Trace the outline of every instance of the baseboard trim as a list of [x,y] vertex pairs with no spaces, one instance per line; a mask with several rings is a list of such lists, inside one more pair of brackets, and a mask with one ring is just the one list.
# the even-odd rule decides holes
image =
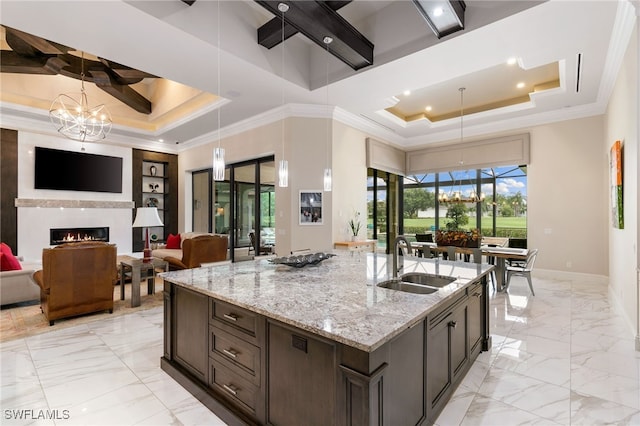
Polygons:
[[533,277],[537,277],[547,279],[555,279],[577,281],[587,282],[595,284],[605,285],[609,286],[609,279],[607,276],[575,272],[552,270],[538,269],[534,269],[532,273]]

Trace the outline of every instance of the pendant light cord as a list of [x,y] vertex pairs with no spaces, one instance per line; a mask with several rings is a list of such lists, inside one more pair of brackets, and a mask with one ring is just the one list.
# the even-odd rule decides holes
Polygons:
[[281,126],[282,156],[283,161],[284,159],[285,150],[284,141],[284,124],[285,116],[284,107],[285,103],[284,86],[285,82],[284,77],[284,57],[285,53],[284,44],[284,33],[285,25],[284,14],[286,10],[285,6],[278,9],[281,11],[281,52],[282,50],[281,59],[281,79],[282,77],[281,93],[282,117]]
[[[220,1],[217,1],[217,40],[218,44],[217,49],[217,66],[218,70],[217,75],[217,88],[219,100],[221,99],[221,75],[220,52],[221,48],[220,31]],[[218,130],[218,148],[220,148],[221,144],[221,105],[220,105],[217,112]]]
[[[326,56],[326,103],[328,111],[330,111],[329,102],[329,45],[332,40],[330,37],[325,37],[324,39],[326,46],[327,55]],[[329,122],[331,117],[331,113],[327,119],[326,128],[326,143],[327,145],[326,150],[326,167],[329,168]]]

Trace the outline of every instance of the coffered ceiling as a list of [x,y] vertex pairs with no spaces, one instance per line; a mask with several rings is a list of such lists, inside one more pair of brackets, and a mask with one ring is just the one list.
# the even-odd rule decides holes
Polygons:
[[[464,87],[464,124],[466,137],[604,113],[637,13],[630,1],[494,1],[466,0],[465,29],[438,40],[410,0],[382,1],[353,0],[334,10],[374,45],[373,65],[354,70],[299,32],[269,49],[259,44],[257,30],[277,16],[256,2],[197,0],[191,5],[179,0],[135,1],[39,1],[3,0],[0,4],[0,24],[157,77],[130,86],[152,101],[152,114],[137,113],[116,98],[87,87],[90,103],[105,103],[112,113],[115,125],[106,143],[122,144],[172,152],[217,139],[218,113],[223,136],[282,118],[282,114],[326,117],[331,109],[333,117],[404,148],[456,141],[460,133],[460,87]],[[79,91],[79,81],[59,75],[31,75],[4,73],[0,77],[0,118],[4,127],[52,132],[47,114],[51,101],[61,92]]]

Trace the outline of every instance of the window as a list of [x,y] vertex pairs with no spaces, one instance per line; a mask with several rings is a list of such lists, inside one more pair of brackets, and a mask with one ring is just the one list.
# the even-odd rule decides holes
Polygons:
[[[453,216],[461,214],[468,219],[462,221],[461,228],[466,229],[480,228],[482,235],[526,239],[527,235],[526,215],[527,211],[527,183],[526,166],[507,166],[465,171],[455,171],[406,176],[403,181],[403,234],[408,235],[419,233],[432,233],[439,229],[446,229]],[[483,201],[476,203],[462,203],[456,204],[439,202],[437,194],[447,194],[450,199],[455,192],[460,192],[463,197],[469,197],[475,193],[484,195]],[[456,211],[451,210],[454,205]]]

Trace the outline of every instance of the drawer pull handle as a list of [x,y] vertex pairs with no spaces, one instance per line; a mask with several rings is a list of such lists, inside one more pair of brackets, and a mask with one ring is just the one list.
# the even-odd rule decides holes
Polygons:
[[478,298],[481,297],[482,293],[474,293],[473,296],[478,297]]
[[231,349],[225,349],[221,350],[227,355],[233,358],[236,358],[237,356],[237,352],[230,348]]
[[232,313],[230,314],[224,314],[223,317],[229,320],[234,321],[234,322],[238,320],[238,316]]
[[228,392],[235,396],[237,395],[237,390],[231,385],[223,384],[223,388]]
[[457,326],[457,322],[455,321],[450,321],[448,325],[453,328],[456,328]]

